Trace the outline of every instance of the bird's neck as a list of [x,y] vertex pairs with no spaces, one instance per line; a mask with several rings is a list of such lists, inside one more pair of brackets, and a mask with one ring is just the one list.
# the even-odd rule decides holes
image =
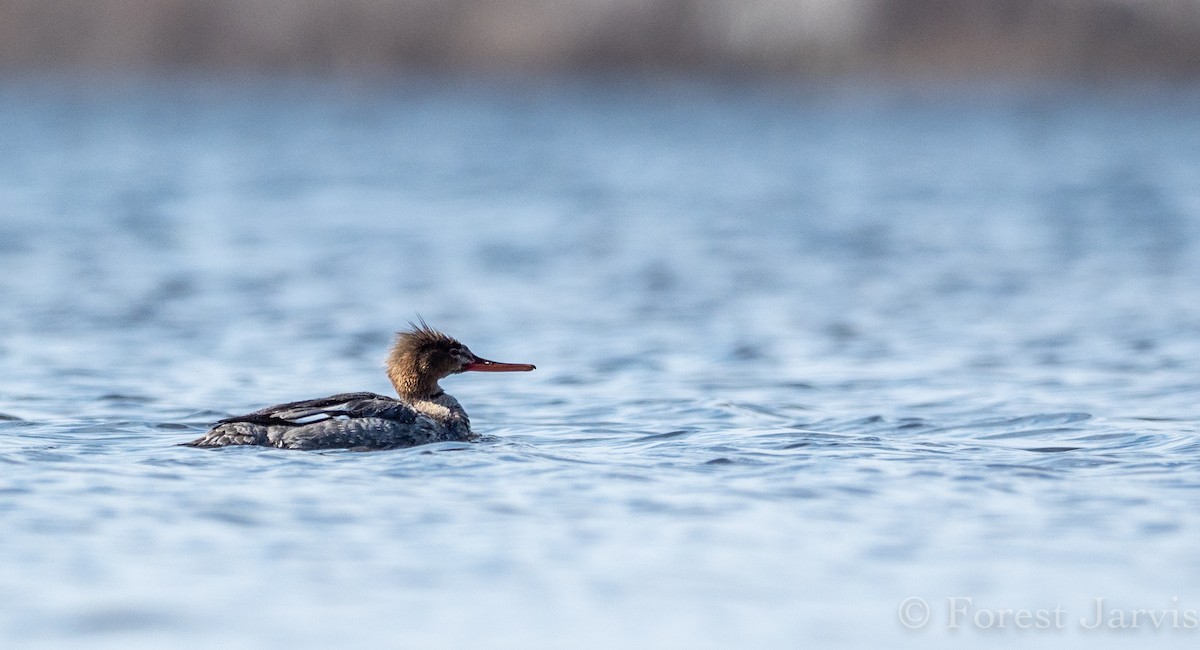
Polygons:
[[437,395],[415,400],[402,399],[415,410],[429,417],[448,429],[454,431],[456,436],[465,437],[470,435],[470,426],[469,419],[464,409],[455,398],[440,391]]
[[440,387],[436,378],[428,377],[412,371],[412,369],[397,365],[390,365],[388,369],[388,375],[399,397],[404,401],[412,403],[418,401],[432,399],[436,396],[444,393]]

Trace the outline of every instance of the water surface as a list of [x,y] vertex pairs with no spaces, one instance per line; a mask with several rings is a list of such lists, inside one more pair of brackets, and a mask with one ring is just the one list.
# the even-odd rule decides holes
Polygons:
[[[1189,88],[1128,93],[802,91],[698,84],[407,82],[379,89],[315,84],[133,84],[103,91],[9,80],[0,89],[0,436],[0,642],[18,647],[323,646],[668,647],[983,644],[1195,647],[1198,629],[1086,629],[1094,597],[1124,609],[1200,610],[1200,408],[1200,95]],[[484,441],[375,453],[179,449],[217,419],[277,402],[355,390],[389,391],[381,361],[394,332],[419,314],[489,358],[538,364],[534,374],[452,377],[442,384],[464,403]],[[970,609],[1066,609],[1062,630],[947,629],[952,597],[972,597]],[[898,618],[909,596],[931,604],[931,621],[914,631]]]

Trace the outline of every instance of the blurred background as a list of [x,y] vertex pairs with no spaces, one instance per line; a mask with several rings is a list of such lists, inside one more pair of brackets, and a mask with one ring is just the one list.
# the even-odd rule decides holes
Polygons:
[[1091,78],[1106,76],[1194,78],[1200,68],[1200,4],[1195,0],[601,0],[303,0],[0,0],[0,67],[9,71],[68,70],[96,72],[192,69],[217,72],[280,72],[364,74],[419,70],[495,70],[553,72],[609,70],[799,76],[885,75]]

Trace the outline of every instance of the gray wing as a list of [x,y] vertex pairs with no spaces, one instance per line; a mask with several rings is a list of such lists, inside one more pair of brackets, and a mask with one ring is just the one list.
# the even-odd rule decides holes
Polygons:
[[287,403],[269,407],[250,413],[221,420],[204,436],[184,445],[195,447],[220,447],[232,445],[256,445],[295,449],[324,449],[343,448],[386,449],[424,444],[437,440],[437,427],[431,420],[397,399],[367,392],[340,394],[324,398]]
[[243,415],[228,418],[218,421],[217,425],[241,422],[265,425],[285,424],[302,425],[339,417],[404,417],[413,410],[408,406],[396,399],[369,392],[356,392],[339,394],[328,397],[287,403],[271,406]]

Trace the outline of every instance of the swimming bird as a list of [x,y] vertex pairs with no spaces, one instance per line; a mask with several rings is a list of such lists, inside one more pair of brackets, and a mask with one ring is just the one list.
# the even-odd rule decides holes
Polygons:
[[408,447],[442,441],[466,441],[474,439],[466,412],[457,400],[443,391],[438,382],[449,375],[471,371],[494,372],[532,371],[535,365],[494,362],[478,357],[459,341],[430,327],[422,322],[398,334],[386,362],[387,373],[400,399],[367,392],[344,393],[322,398],[275,405],[248,414],[219,420],[204,436],[182,445],[205,448],[239,445],[252,445],[305,450],[343,448],[359,450],[381,450]]

